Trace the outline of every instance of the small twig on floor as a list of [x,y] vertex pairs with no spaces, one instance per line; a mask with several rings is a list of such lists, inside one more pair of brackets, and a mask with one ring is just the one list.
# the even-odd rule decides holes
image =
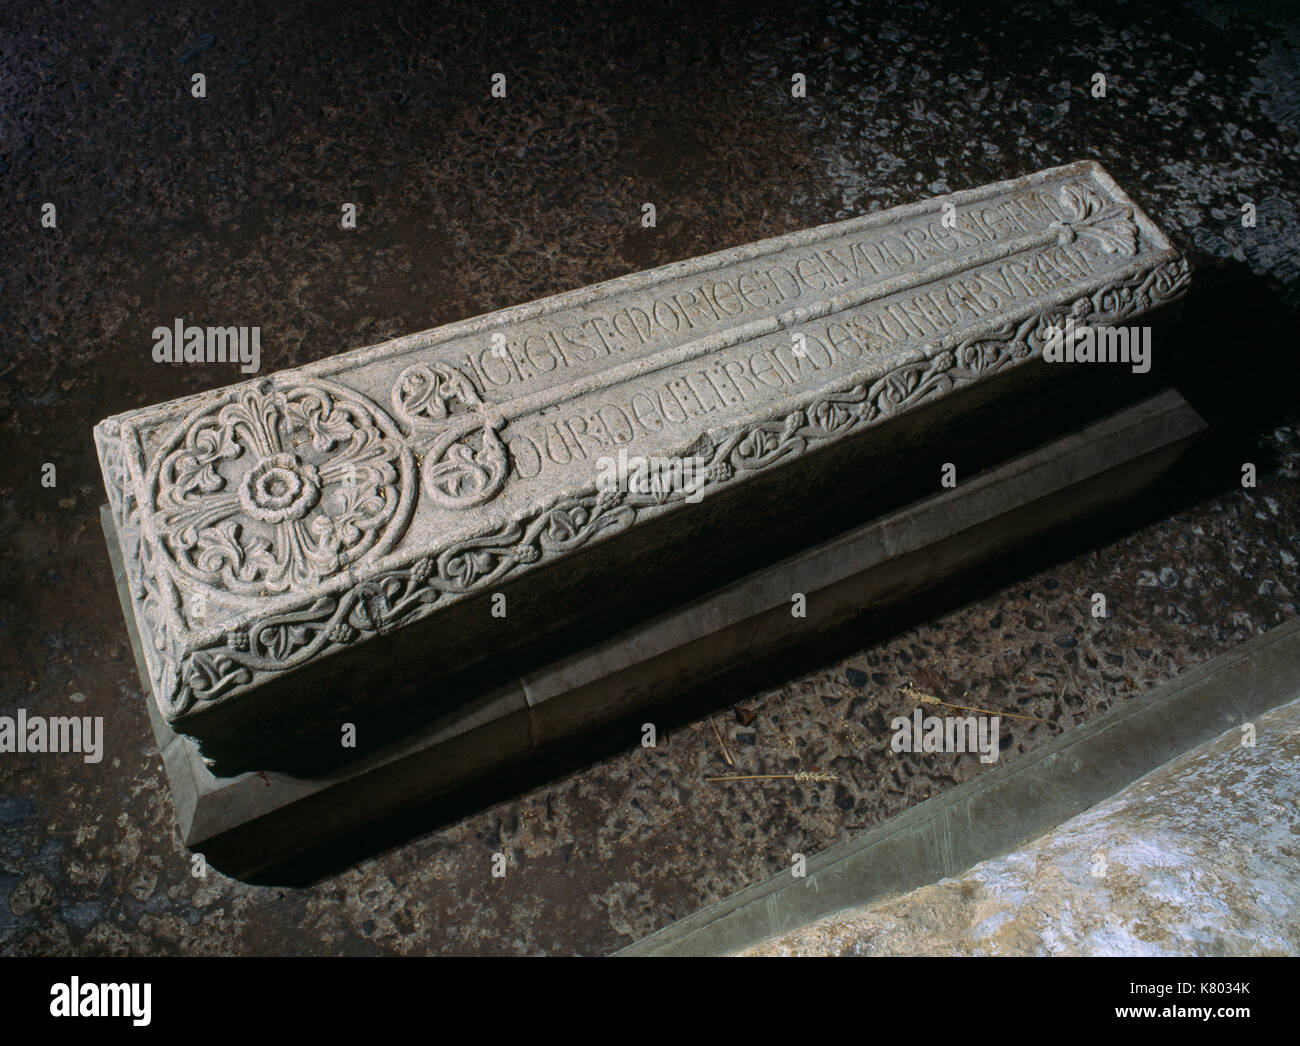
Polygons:
[[712,716],[710,716],[709,721],[728,766],[735,766],[734,761]]
[[1049,721],[1031,715],[1014,713],[1002,711],[993,711],[971,706],[966,706],[944,701],[932,695],[926,694],[909,682],[899,688],[899,692],[923,704],[933,704],[968,711],[977,712],[985,715],[1015,718],[1029,720],[1051,725]]
[[838,776],[823,772],[801,771],[790,774],[735,775],[707,777],[703,780],[707,782],[715,782],[784,779],[800,781],[838,781]]

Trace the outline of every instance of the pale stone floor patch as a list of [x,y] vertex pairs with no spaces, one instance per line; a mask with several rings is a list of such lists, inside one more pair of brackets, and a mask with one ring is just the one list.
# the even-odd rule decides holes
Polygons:
[[1243,745],[1243,731],[1234,729],[1164,765],[1097,807],[1077,816],[1020,851],[979,864],[961,876],[828,918],[740,953],[753,956],[832,955],[1294,955],[1300,952],[1300,880],[1294,875],[1300,842],[1300,703],[1294,701],[1257,719],[1255,746]]

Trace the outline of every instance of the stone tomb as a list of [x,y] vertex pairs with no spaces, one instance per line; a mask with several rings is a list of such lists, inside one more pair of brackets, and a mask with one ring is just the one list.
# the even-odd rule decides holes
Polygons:
[[[664,724],[647,705],[705,682],[736,666],[774,657],[804,639],[854,617],[869,632],[913,591],[979,563],[1004,555],[1064,521],[1106,513],[1163,474],[1202,433],[1205,424],[1177,393],[1168,389],[964,480],[959,485],[848,530],[647,620],[526,671],[457,705],[436,708],[432,719],[389,744],[365,745],[361,755],[341,766],[308,776],[274,770],[228,775],[213,774],[192,739],[174,733],[150,701],[151,719],[172,791],[181,838],[227,875],[281,878],[292,864],[312,869],[339,859],[328,855],[336,836],[345,854],[358,852],[352,830],[368,825],[381,837],[397,838],[413,822],[426,829],[432,811],[422,801],[444,799],[438,819],[475,806],[473,796],[444,796],[486,773],[487,795],[507,776],[511,792],[526,788],[538,778],[526,757],[606,721],[630,714],[626,735],[639,741],[646,716]],[[106,506],[102,514],[119,593],[142,679],[147,678],[113,525]],[[790,592],[806,596],[807,617],[791,621]],[[574,762],[589,762],[593,752],[574,750]]]
[[1147,325],[1188,286],[1188,263],[1096,163],[1083,162],[658,268],[102,421],[95,430],[126,593],[152,700],[169,729],[193,739],[217,769],[264,769],[338,751],[341,723],[363,716],[391,741],[423,716],[442,715],[517,668],[506,653],[599,641],[627,623],[732,578],[745,556],[790,554],[845,502],[864,520],[906,500],[904,490],[934,492],[941,457],[918,464],[910,451],[965,427],[973,443],[1009,420],[1010,403],[1055,415],[1058,400],[1017,392],[1060,374],[1068,389],[1060,403],[1079,403],[1080,366],[1042,361],[1051,332],[1066,325]]

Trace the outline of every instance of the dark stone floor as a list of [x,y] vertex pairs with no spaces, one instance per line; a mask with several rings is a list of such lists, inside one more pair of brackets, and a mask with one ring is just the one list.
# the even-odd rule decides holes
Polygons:
[[[104,715],[108,752],[97,766],[73,756],[0,754],[0,953],[605,953],[981,771],[976,756],[891,755],[888,720],[912,707],[897,688],[908,682],[950,700],[1049,720],[1004,720],[1004,759],[1296,614],[1300,575],[1300,420],[1295,363],[1300,260],[1300,21],[1290,3],[1018,4],[997,18],[934,2],[807,6],[621,4],[309,5],[226,2],[201,17],[134,0],[37,0],[0,9],[0,427],[0,713]],[[1199,267],[1171,374],[1216,427],[1190,467],[1145,502],[772,665],[657,712],[668,731],[656,750],[641,750],[637,724],[624,726],[305,872],[312,881],[255,885],[189,874],[122,623],[97,518],[103,495],[89,430],[102,416],[239,380],[234,367],[155,365],[150,330],[171,320],[261,326],[264,373],[668,261],[1086,157],[1097,157]],[[706,715],[712,710],[742,773],[822,769],[839,781],[704,783],[725,768]],[[359,205],[359,229],[338,228],[342,203]],[[492,73],[507,74],[507,99],[487,97]],[[1091,593],[1106,594],[1110,618],[1089,616]],[[807,74],[808,98],[790,98],[791,73]],[[659,227],[640,227],[642,202],[657,203]],[[1258,487],[1241,488],[1242,462],[1258,465]],[[57,204],[57,230],[39,226],[45,201]],[[494,851],[510,858],[505,879],[489,875]],[[1259,208],[1256,229],[1239,224],[1244,201]],[[207,98],[189,96],[193,73],[207,76]],[[41,487],[43,463],[57,465],[57,487]],[[1093,73],[1106,74],[1106,98],[1090,96]],[[731,705],[757,713],[743,727]]]

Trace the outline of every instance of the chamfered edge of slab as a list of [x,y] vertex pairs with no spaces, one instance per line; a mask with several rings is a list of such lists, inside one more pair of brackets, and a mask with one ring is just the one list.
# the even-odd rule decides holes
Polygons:
[[870,830],[809,859],[806,879],[797,880],[783,873],[742,890],[722,901],[655,932],[616,953],[625,956],[716,955],[732,953],[837,912],[940,881],[1019,847],[1118,792],[1157,767],[1253,717],[1300,697],[1300,621],[1298,617],[1064,734],[1053,741],[916,806]]

